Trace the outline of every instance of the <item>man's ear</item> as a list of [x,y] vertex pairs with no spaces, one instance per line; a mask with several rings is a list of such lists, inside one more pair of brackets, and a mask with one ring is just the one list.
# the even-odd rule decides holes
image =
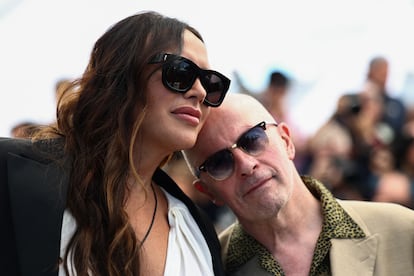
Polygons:
[[293,160],[295,156],[295,148],[294,144],[292,140],[290,128],[288,127],[286,123],[282,122],[280,124],[279,122],[280,131],[279,129],[282,139],[285,141],[287,149],[287,152],[290,159]]
[[224,204],[222,202],[217,200],[213,194],[209,191],[205,184],[199,179],[197,179],[193,181],[193,183],[194,187],[200,192],[206,195],[215,205],[219,205],[220,206]]

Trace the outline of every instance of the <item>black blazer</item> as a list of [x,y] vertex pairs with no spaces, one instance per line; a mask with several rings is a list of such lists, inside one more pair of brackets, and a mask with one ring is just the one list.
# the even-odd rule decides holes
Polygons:
[[[60,241],[63,213],[65,208],[68,179],[67,173],[69,160],[63,163],[56,162],[62,155],[62,144],[55,141],[44,141],[32,143],[28,140],[22,139],[0,138],[0,275],[58,275],[57,265],[60,253]],[[172,179],[159,168],[153,176],[153,181],[162,187],[185,204],[194,218],[206,240],[211,253],[215,275],[224,275],[220,252],[220,245],[213,225],[207,215],[187,197]]]

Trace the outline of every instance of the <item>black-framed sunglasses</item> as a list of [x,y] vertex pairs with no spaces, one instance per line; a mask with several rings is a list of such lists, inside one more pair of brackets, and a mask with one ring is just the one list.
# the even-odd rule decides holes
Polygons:
[[269,141],[267,134],[265,132],[267,125],[279,126],[277,123],[267,123],[263,121],[246,131],[237,139],[236,143],[229,147],[221,150],[208,157],[198,168],[197,177],[199,177],[201,171],[205,172],[214,179],[221,181],[231,176],[234,170],[235,164],[232,149],[239,148],[249,155],[256,156],[264,151]]
[[192,61],[184,57],[172,54],[162,53],[154,56],[149,63],[152,64],[159,63],[163,63],[162,68],[162,81],[164,86],[173,92],[184,93],[190,90],[198,76],[203,87],[206,91],[206,96],[203,103],[208,106],[217,107],[222,103],[229,88],[231,80],[217,71],[201,69]]

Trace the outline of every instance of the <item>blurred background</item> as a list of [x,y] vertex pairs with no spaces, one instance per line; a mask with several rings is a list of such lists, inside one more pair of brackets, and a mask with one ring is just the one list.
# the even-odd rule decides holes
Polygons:
[[[300,173],[312,175],[323,182],[336,197],[343,199],[357,199],[399,203],[414,209],[414,40],[412,36],[414,25],[414,0],[324,0],[256,1],[216,0],[205,1],[183,0],[168,1],[152,0],[0,0],[0,136],[30,137],[39,124],[48,124],[55,121],[56,98],[65,85],[64,80],[71,80],[80,76],[86,67],[93,44],[111,25],[128,16],[144,10],[154,10],[185,21],[200,31],[206,43],[211,67],[233,79],[229,93],[249,93],[256,97],[266,106],[277,121],[284,121],[289,124],[296,149],[295,163]],[[235,219],[228,208],[215,206],[192,188],[193,178],[178,151],[164,168],[186,193],[205,209],[214,221],[218,230],[223,229]]]
[[306,136],[312,134],[333,112],[339,96],[347,92],[360,89],[365,79],[369,60],[376,55],[386,56],[390,64],[388,82],[389,92],[402,98],[410,106],[414,101],[414,42],[412,35],[414,24],[414,0],[358,0],[336,1],[320,0],[308,1],[302,0],[280,1],[222,1],[214,0],[201,2],[187,0],[165,1],[158,0],[118,1],[100,0],[0,0],[0,136],[10,136],[11,127],[22,121],[34,121],[40,123],[48,123],[54,119],[55,109],[55,85],[60,79],[78,77],[84,70],[94,42],[114,23],[125,17],[142,10],[154,10],[186,21],[200,30],[207,44],[211,66],[232,78],[231,92],[239,92],[240,84],[253,93],[262,91],[267,86],[269,75],[273,70],[282,70],[293,80],[288,105],[291,115]]

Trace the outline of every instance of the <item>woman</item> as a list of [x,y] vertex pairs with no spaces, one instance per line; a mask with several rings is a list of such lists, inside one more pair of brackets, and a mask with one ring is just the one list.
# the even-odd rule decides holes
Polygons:
[[[50,241],[60,241],[59,275],[222,275],[217,238],[213,227],[193,203],[160,168],[174,151],[192,147],[211,107],[220,106],[231,81],[220,73],[210,70],[205,46],[200,33],[185,23],[150,11],[125,18],[110,28],[95,44],[87,68],[82,77],[66,90],[58,104],[56,127],[49,127],[38,132],[32,145],[20,140],[0,140],[1,189],[11,194],[2,208],[0,218],[12,223],[14,230],[2,230],[3,240],[17,256],[21,273],[35,269],[57,273],[51,264],[59,252],[59,246]],[[13,191],[17,186],[11,180],[38,190],[33,181],[49,188],[46,203],[35,204],[42,207],[41,220],[50,212],[54,212],[45,224],[56,222],[51,226],[54,230],[39,228],[39,211],[34,212],[26,198],[24,212],[15,197],[28,189]],[[35,243],[42,239],[43,232],[48,232],[47,242],[50,246],[38,244],[30,258],[21,257],[20,244],[26,242],[23,250],[27,251],[27,242]],[[32,238],[22,238],[19,222],[33,220],[29,228],[42,229]],[[46,251],[49,246],[52,252],[48,258],[37,260],[40,251]],[[0,264],[7,264],[10,272],[14,270],[12,256]],[[27,160],[36,160],[36,165],[27,165]]]

